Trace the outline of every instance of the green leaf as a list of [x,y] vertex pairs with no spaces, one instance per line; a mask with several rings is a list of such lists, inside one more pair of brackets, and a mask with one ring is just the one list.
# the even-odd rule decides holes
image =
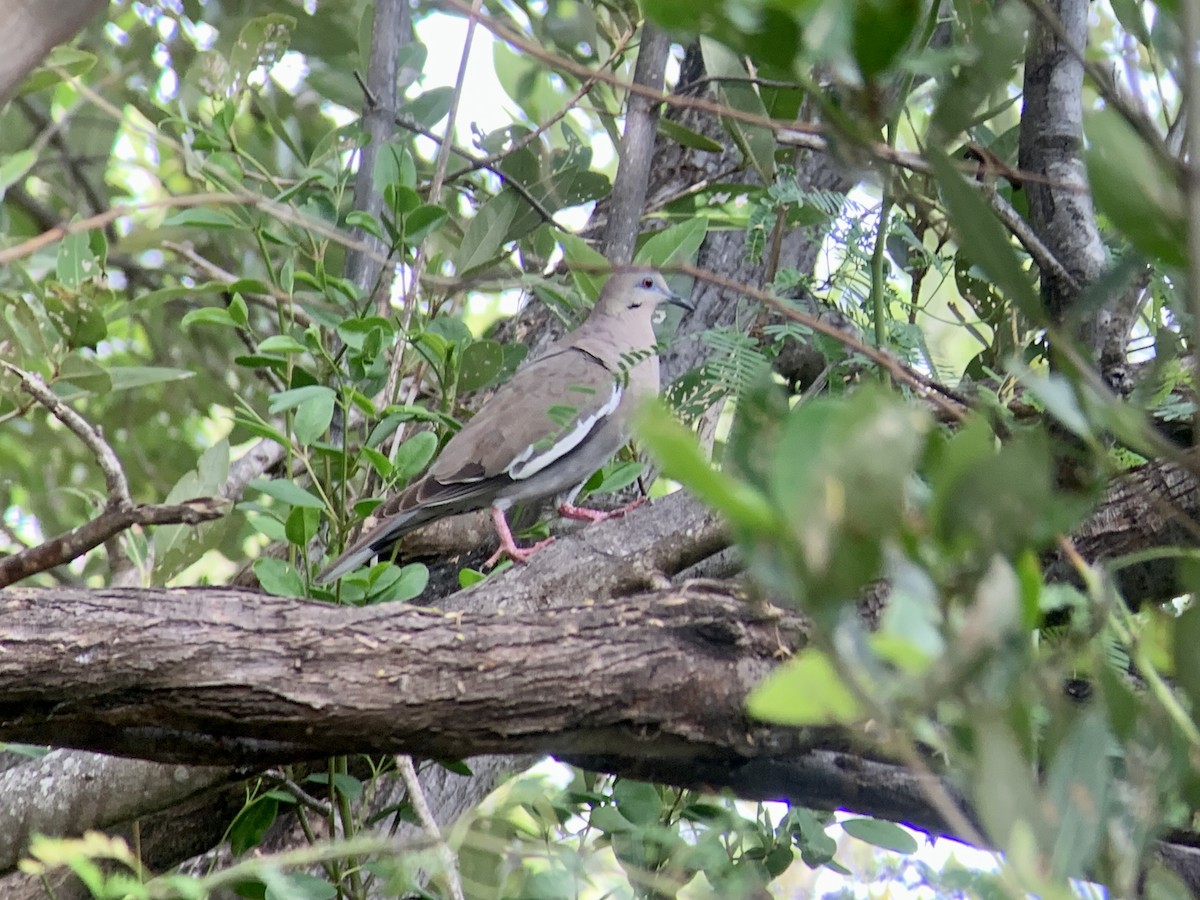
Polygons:
[[661,117],[658,123],[658,131],[668,138],[686,147],[701,151],[718,153],[723,152],[724,148],[720,143],[704,135],[683,126],[678,123]]
[[59,381],[68,383],[88,393],[102,395],[112,390],[113,384],[110,371],[101,367],[89,358],[73,352],[66,357],[59,369]]
[[793,839],[800,849],[804,862],[812,868],[827,864],[832,860],[837,850],[837,844],[811,810],[793,806],[787,813],[785,822],[793,833]]
[[636,460],[617,463],[605,470],[599,483],[591,489],[591,493],[596,494],[614,493],[634,484],[646,470],[645,464]]
[[[749,75],[738,56],[728,47],[709,37],[700,37],[701,49],[707,75],[716,80],[718,98],[722,103],[740,111],[767,118],[765,106],[749,81]],[[754,167],[765,183],[770,184],[774,179],[775,166],[774,161],[775,139],[771,129],[730,118],[723,118],[722,123],[746,158]]]
[[291,33],[296,29],[296,20],[292,17],[276,12],[250,19],[242,27],[227,57],[228,64],[223,81],[230,97],[246,89],[251,75],[261,67],[269,69],[279,61],[288,49]]
[[262,557],[253,562],[252,569],[264,591],[272,595],[286,597],[302,597],[306,596],[302,578],[293,565],[284,560],[268,557]]
[[324,509],[324,503],[319,499],[292,481],[285,479],[276,479],[268,481],[258,479],[251,482],[249,486],[257,489],[277,500],[288,505],[316,509]]
[[377,218],[368,212],[355,210],[348,213],[345,218],[345,226],[359,228],[386,244],[389,240],[386,238]]
[[397,450],[393,464],[393,474],[400,482],[406,482],[423,471],[437,450],[438,442],[436,434],[431,431],[422,431],[403,441]]
[[555,229],[551,231],[562,248],[564,259],[571,273],[572,279],[581,295],[593,303],[598,297],[611,268],[606,258],[577,235]]
[[400,117],[410,117],[426,129],[431,129],[448,115],[453,96],[453,89],[449,86],[438,86],[425,91],[402,106],[397,112]]
[[463,760],[455,759],[440,758],[433,761],[438,765],[450,773],[464,777],[473,777],[473,772],[469,765]]
[[506,233],[523,202],[512,190],[505,189],[482,205],[467,226],[455,257],[455,268],[460,277],[492,260],[498,255]]
[[336,394],[333,389],[323,385],[308,385],[301,387],[282,391],[272,394],[269,399],[268,410],[270,414],[277,415],[289,409],[293,409],[310,400],[324,397],[335,398]]
[[270,826],[274,823],[278,812],[278,802],[271,798],[263,797],[251,802],[240,811],[229,828],[229,836],[231,852],[234,857],[238,857],[260,844]]
[[977,109],[1007,83],[1024,56],[1026,31],[1030,12],[1021,4],[1004,4],[995,8],[995,12],[980,23],[973,47],[977,52],[960,66],[946,85],[939,98],[931,123],[933,130],[948,142],[970,126]]
[[149,385],[193,378],[195,373],[189,370],[165,367],[147,366],[112,366],[107,369],[108,374],[111,379],[113,390],[124,390],[144,387]]
[[998,849],[1008,850],[1017,829],[1032,830],[1039,844],[1047,849],[1053,845],[1050,834],[1039,814],[1041,803],[1035,783],[1034,767],[1022,750],[1011,730],[999,714],[990,715],[982,709],[971,719],[974,726],[974,745],[977,749],[972,783],[975,793],[976,806],[987,835]]
[[750,715],[761,720],[788,726],[851,724],[861,719],[864,713],[858,701],[844,684],[824,652],[813,649],[806,649],[775,670],[751,692],[747,700],[747,710]]
[[392,185],[385,186],[383,191],[388,208],[396,218],[400,218],[414,211],[421,205],[420,196],[413,188],[403,185]]
[[[161,526],[153,531],[154,561],[154,577],[163,583],[196,560],[206,550],[217,543],[228,527],[228,519],[224,518],[195,526],[177,525]],[[193,471],[185,473],[174,485],[162,501],[167,504],[178,503],[191,498],[218,495],[228,476],[230,456],[228,439],[221,439],[202,452]]]
[[306,352],[306,347],[292,336],[288,335],[271,335],[260,342],[256,348],[258,353],[265,354],[286,354]]
[[309,397],[298,404],[295,411],[293,422],[293,433],[300,446],[308,446],[325,434],[332,420],[336,396],[330,388],[324,393]]
[[376,448],[402,424],[409,421],[444,423],[453,428],[457,428],[457,423],[452,419],[433,410],[429,410],[415,405],[402,405],[394,407],[390,407],[388,412],[373,429],[367,440],[367,447]]
[[1094,428],[1080,404],[1075,387],[1069,379],[1058,373],[1041,373],[1027,370],[1021,372],[1020,383],[1042,404],[1046,411],[1073,433],[1082,438],[1088,439],[1094,436]]
[[294,507],[288,515],[285,524],[285,535],[288,542],[298,547],[304,547],[315,535],[319,526],[320,518],[320,511],[304,507]]
[[1173,173],[1159,155],[1154,153],[1116,110],[1107,108],[1085,116],[1085,129],[1088,139],[1086,159],[1090,184],[1097,207],[1109,218],[1125,238],[1140,251],[1171,266],[1182,268],[1187,264],[1186,237],[1187,223],[1182,190]]
[[920,0],[856,0],[852,6],[851,49],[865,79],[870,81],[892,66],[897,57],[908,43],[916,29],[922,14]]
[[44,298],[44,311],[54,326],[65,339],[69,348],[94,347],[107,336],[107,323],[94,297],[89,296],[86,291],[76,292],[63,290],[53,291],[48,290]]
[[385,342],[389,347],[395,340],[395,328],[387,319],[376,316],[347,319],[337,324],[337,332],[340,338],[351,348],[358,351],[363,350],[366,341],[370,335],[377,333],[381,335],[381,347]]
[[412,563],[400,567],[389,563],[383,570],[372,585],[367,601],[373,603],[384,602],[405,602],[419,596],[428,584],[429,570],[423,563]]
[[302,872],[291,872],[285,873],[271,872],[263,877],[266,888],[263,900],[330,900],[339,894],[337,887],[325,879]]
[[447,210],[438,205],[423,204],[404,217],[404,240],[410,245],[416,245],[420,243],[431,233],[441,227],[448,217]]
[[636,263],[665,269],[693,260],[708,232],[708,220],[700,216],[692,220],[674,225],[655,233],[644,243],[635,256]]
[[635,825],[647,826],[657,824],[664,814],[663,801],[655,785],[620,777],[613,786],[612,793],[617,808],[625,820]]
[[977,189],[970,186],[944,153],[930,149],[927,155],[947,206],[961,252],[990,277],[1018,307],[1031,323],[1042,323],[1044,315],[1039,297],[1033,289],[1030,277],[1021,263],[1005,229]]
[[64,237],[59,245],[56,266],[56,277],[63,284],[73,289],[78,289],[87,281],[100,274],[101,270],[95,257],[91,250],[87,232],[77,231]]
[[[356,802],[362,796],[363,786],[361,779],[347,773],[335,772],[332,776],[332,790],[340,794],[352,802]],[[322,785],[327,788],[331,785],[329,772],[315,772],[305,778],[306,783]]]
[[458,581],[460,588],[465,589],[483,581],[487,578],[486,574],[477,570],[469,568],[464,568],[459,571]]
[[1144,16],[1145,6],[1137,0],[1112,0],[1111,5],[1115,15],[1122,28],[1135,37],[1146,47],[1151,47],[1151,36],[1146,26]]
[[2,198],[9,187],[25,176],[36,161],[37,157],[36,153],[30,149],[24,149],[12,153],[0,161],[0,198]]
[[458,371],[458,389],[462,392],[468,392],[480,389],[493,383],[504,370],[505,358],[503,347],[497,342],[489,340],[481,340],[470,344],[463,350]]
[[592,808],[589,818],[589,826],[606,835],[621,834],[634,830],[634,825],[612,806],[600,805]]
[[928,417],[887,390],[865,387],[848,399],[821,399],[798,406],[787,415],[775,454],[769,491],[787,524],[793,547],[789,555],[800,564],[800,595],[809,613],[839,605],[880,574],[884,544],[898,537],[903,524],[906,494],[930,426]]
[[[1200,606],[1194,601],[1173,621],[1172,635],[1175,676],[1190,704],[1193,719],[1200,722],[1200,653],[1196,652],[1200,644]],[[1194,562],[1181,568],[1186,584],[1194,590],[1197,585],[1197,566]]]
[[[933,494],[927,511],[934,535],[951,553],[976,552],[1002,553],[1012,558],[1024,548],[1039,549],[1061,532],[1067,532],[1088,506],[1088,498],[1070,495],[1055,489],[1053,457],[1048,439],[1043,431],[1019,430],[997,448],[990,423],[978,417],[947,439],[941,439],[931,449],[925,472]],[[995,491],[994,485],[1005,485],[1005,491]]]
[[[1047,806],[1058,811],[1058,828],[1051,855],[1051,871],[1055,878],[1084,878],[1090,870],[1108,823],[1114,783],[1109,758],[1110,749],[1116,745],[1105,723],[1103,710],[1093,706],[1081,713],[1055,751],[1046,780]],[[1191,644],[1187,655],[1195,656],[1195,644]]]
[[845,819],[839,823],[845,832],[856,839],[883,849],[902,854],[911,854],[917,851],[918,843],[910,833],[898,825],[884,820],[867,818]]
[[669,409],[658,401],[644,406],[636,417],[638,434],[656,460],[660,463],[666,476],[680,482],[704,502],[723,514],[736,526],[751,534],[773,532],[778,526],[774,512],[765,498],[752,488],[714,469],[704,455],[694,435],[679,423]]
[[61,45],[51,50],[41,67],[33,70],[19,88],[16,96],[22,96],[60,84],[64,79],[84,75],[93,68],[97,60],[97,55],[75,48]]
[[223,307],[206,307],[187,312],[181,321],[181,327],[186,329],[195,324],[204,324],[231,327],[237,327],[238,323],[233,318],[228,310]]
[[382,186],[397,185],[413,188],[416,183],[416,173],[415,164],[407,147],[401,142],[389,142],[381,146],[376,158],[374,172],[375,183]]

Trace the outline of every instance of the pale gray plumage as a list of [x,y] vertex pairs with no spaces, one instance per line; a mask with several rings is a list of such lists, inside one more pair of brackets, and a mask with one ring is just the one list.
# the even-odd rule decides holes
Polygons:
[[514,504],[537,501],[572,490],[572,494],[628,440],[628,417],[639,398],[659,392],[659,367],[652,324],[655,310],[663,301],[691,308],[669,289],[660,273],[644,269],[619,271],[609,279],[587,320],[514,375],[445,446],[426,474],[380,508],[383,519],[320,574],[317,581],[328,582],[356,569],[390,548],[401,535],[435,519],[491,506],[503,548],[518,559],[526,552],[515,548],[503,512]]

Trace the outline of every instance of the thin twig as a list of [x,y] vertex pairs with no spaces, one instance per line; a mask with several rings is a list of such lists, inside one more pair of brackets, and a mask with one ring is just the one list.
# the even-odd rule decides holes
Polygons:
[[280,769],[270,769],[263,773],[263,777],[288,791],[298,802],[323,816],[329,817],[332,813],[332,805],[313,796],[307,792],[296,782]]
[[[266,284],[268,293],[243,293],[244,297],[251,302],[277,313],[286,305],[286,313],[294,322],[304,328],[313,324],[312,318],[294,302],[294,298],[275,286]],[[202,256],[189,244],[170,241],[162,241],[160,246],[185,259],[212,279],[228,284],[241,280],[240,277]]]
[[18,378],[24,390],[40,403],[91,450],[104,476],[107,490],[109,509],[125,509],[133,506],[133,502],[122,466],[115,453],[99,431],[55,395],[38,374],[28,372],[4,360],[0,360],[0,365]]
[[429,203],[436,204],[443,186],[449,161],[450,151],[455,141],[454,132],[457,126],[457,113],[465,83],[466,73],[473,42],[474,33],[478,23],[482,0],[472,0],[459,67],[452,93],[450,106],[448,112],[445,138],[440,146],[428,198]]
[[1037,235],[1033,229],[1012,206],[995,188],[994,184],[984,182],[982,186],[984,194],[1003,225],[1013,234],[1031,256],[1045,277],[1048,274],[1076,292],[1083,290],[1078,282]]
[[397,755],[396,760],[399,773],[408,793],[408,798],[424,830],[436,843],[446,871],[447,885],[453,900],[465,900],[455,854],[445,839],[425,797],[411,755]]
[[104,226],[122,217],[135,215],[152,209],[185,208],[212,205],[243,205],[260,208],[279,220],[306,229],[351,249],[357,249],[365,253],[372,252],[364,243],[355,240],[339,229],[293,208],[243,190],[230,193],[205,193],[166,197],[136,205],[121,204],[92,216],[55,227],[17,245],[0,251],[0,267],[31,255],[41,249],[68,236]]
[[[742,110],[705,98],[684,96],[678,93],[667,94],[623,79],[613,74],[596,70],[556,53],[547,50],[539,43],[515,32],[495,19],[485,15],[473,14],[471,5],[464,0],[442,0],[446,6],[465,15],[470,15],[495,36],[521,50],[523,54],[579,78],[590,78],[627,92],[649,98],[676,108],[691,109],[771,130],[779,143],[825,153],[829,147],[822,124],[775,119]],[[864,150],[878,161],[923,173],[931,172],[928,163],[920,155],[894,149],[882,142],[864,143]],[[1029,173],[1013,169],[1012,174],[1024,181],[1055,184],[1066,190],[1085,191],[1084,187],[1077,184],[1060,184],[1038,173]],[[972,174],[977,168],[976,163],[961,163],[963,174]]]
[[[561,227],[555,220],[552,213],[522,184],[503,171],[496,162],[492,162],[478,167],[474,166],[448,174],[448,178],[453,179],[468,171],[472,171],[476,168],[483,168],[493,173],[506,185],[510,187],[525,200],[544,221],[557,227]],[[396,125],[428,138],[442,146],[445,142],[445,138],[425,128],[410,117],[397,115],[394,120]],[[450,153],[474,163],[481,161],[461,148],[451,145]],[[507,153],[511,150],[500,156],[501,160]]]
[[[522,149],[537,140],[575,108],[582,99],[595,85],[599,79],[597,74],[594,72],[581,82],[580,86],[560,107],[558,111],[525,135],[515,141],[506,149],[483,158],[475,159],[461,151],[459,155],[472,160],[470,165],[447,174],[447,180],[451,181],[477,170],[484,169],[494,171],[493,167],[499,164],[509,155]],[[599,71],[606,71],[612,68],[616,59],[624,51],[634,32],[628,32],[620,36],[608,57],[599,67]]]
[[221,517],[229,507],[228,503],[215,498],[198,498],[175,505],[137,505],[119,508],[109,508],[93,519],[64,534],[13,555],[0,558],[0,589],[19,580],[69,562],[134,526],[179,524],[194,525]]
[[848,348],[866,357],[882,367],[898,381],[907,385],[929,400],[953,421],[963,421],[970,407],[967,400],[956,392],[932,378],[908,366],[889,352],[865,343],[854,335],[826,321],[797,309],[786,300],[768,292],[684,262],[672,270],[703,281],[721,289],[743,294],[764,303],[786,317],[834,339]]

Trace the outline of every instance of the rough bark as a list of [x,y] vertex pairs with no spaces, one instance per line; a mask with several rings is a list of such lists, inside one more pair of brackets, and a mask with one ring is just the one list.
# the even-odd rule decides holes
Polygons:
[[[1140,551],[1157,548],[1197,546],[1200,536],[1195,523],[1200,520],[1200,484],[1185,466],[1158,460],[1139,467],[1114,480],[1093,512],[1072,534],[1072,541],[1083,558],[1090,561],[1113,559]],[[1131,604],[1166,601],[1187,591],[1179,576],[1179,560],[1171,557],[1145,560],[1124,567],[1115,573],[1116,585]],[[1071,565],[1056,552],[1047,557],[1046,575],[1049,580],[1069,581],[1074,577]]]
[[744,697],[781,657],[803,646],[804,629],[799,619],[705,592],[668,590],[623,599],[533,613],[452,613],[412,607],[344,608],[224,590],[182,591],[127,589],[98,591],[13,589],[5,597],[0,641],[7,652],[0,666],[0,738],[52,744],[169,762],[261,764],[360,752],[452,757],[504,751],[591,754],[615,754],[636,738],[641,757],[757,755],[764,748],[794,745],[783,735],[764,736],[744,718]]
[[[73,750],[56,750],[40,759],[10,770],[0,776],[0,793],[6,799],[0,810],[0,871],[14,866],[32,833],[60,833],[63,822],[83,822],[93,828],[106,828],[153,814],[230,782],[236,776],[229,767],[199,767],[102,757]],[[106,791],[93,790],[94,783],[104,784]]]
[[[400,95],[398,81],[397,59],[399,50],[411,41],[410,8],[407,0],[376,0],[374,12],[371,48],[367,74],[367,88],[369,95],[364,98],[361,124],[369,139],[360,150],[354,189],[354,209],[368,213],[379,220],[383,211],[383,198],[374,181],[374,168],[380,150],[395,131],[394,121]],[[346,254],[345,275],[366,294],[375,286],[379,278],[381,266],[365,253],[351,248]],[[374,249],[378,258],[387,257],[386,249],[380,240],[357,228],[354,237]],[[386,312],[386,297],[381,299]]]
[[[655,148],[656,172],[660,173],[652,185],[650,201],[651,209],[701,183],[741,182],[751,185],[762,184],[757,174],[743,162],[740,152],[714,116],[692,109],[671,110],[669,118],[720,143],[727,149],[720,154],[698,151],[664,139]],[[697,284],[691,298],[697,310],[683,319],[679,334],[663,358],[663,381],[665,385],[703,364],[712,353],[700,336],[712,327],[749,327],[757,320],[758,306],[709,284]],[[764,263],[751,260],[746,254],[746,234],[733,230],[713,230],[707,235],[698,254],[696,266],[746,284],[762,286],[773,274]],[[800,188],[847,193],[857,181],[830,155],[798,151],[793,163]],[[811,273],[825,235],[821,228],[792,228],[781,233],[775,269],[792,268],[805,273]],[[681,70],[680,85],[683,89],[705,77],[698,44],[688,48]]]
[[[634,249],[645,207],[650,174],[655,157],[654,148],[659,111],[659,104],[641,95],[630,95],[619,154],[620,166],[610,199],[603,251],[613,264],[626,264],[632,261]],[[664,88],[665,70],[671,44],[669,34],[647,21],[642,28],[641,42],[634,73],[634,82],[659,91]]]
[[[1062,23],[1061,35],[1039,18],[1032,25],[1025,62],[1024,99],[1020,129],[1019,162],[1021,169],[1043,177],[1022,182],[1028,197],[1030,225],[1070,276],[1068,281],[1043,270],[1040,284],[1047,311],[1054,322],[1064,322],[1078,305],[1083,288],[1096,280],[1105,267],[1105,252],[1096,221],[1082,158],[1083,76],[1082,48],[1086,47],[1088,28],[1088,0],[1051,0],[1045,5]],[[1098,359],[1108,329],[1114,326],[1108,311],[1072,321],[1080,337]],[[1123,355],[1124,339],[1119,341]]]

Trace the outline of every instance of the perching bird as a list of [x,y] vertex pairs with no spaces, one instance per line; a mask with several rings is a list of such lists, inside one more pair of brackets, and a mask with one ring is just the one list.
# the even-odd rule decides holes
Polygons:
[[434,519],[489,507],[501,546],[489,564],[504,556],[523,563],[549,540],[524,549],[516,545],[504,514],[513,504],[537,501],[571,491],[558,510],[565,517],[598,521],[613,514],[575,507],[573,501],[584,481],[628,441],[628,416],[639,398],[658,393],[659,367],[652,322],[656,308],[665,301],[691,310],[691,305],[670,290],[660,273],[646,269],[626,269],[611,276],[587,320],[504,383],[467,424],[449,440],[426,474],[382,507],[386,517],[318,575],[318,582],[328,583],[386,553],[402,535]]

